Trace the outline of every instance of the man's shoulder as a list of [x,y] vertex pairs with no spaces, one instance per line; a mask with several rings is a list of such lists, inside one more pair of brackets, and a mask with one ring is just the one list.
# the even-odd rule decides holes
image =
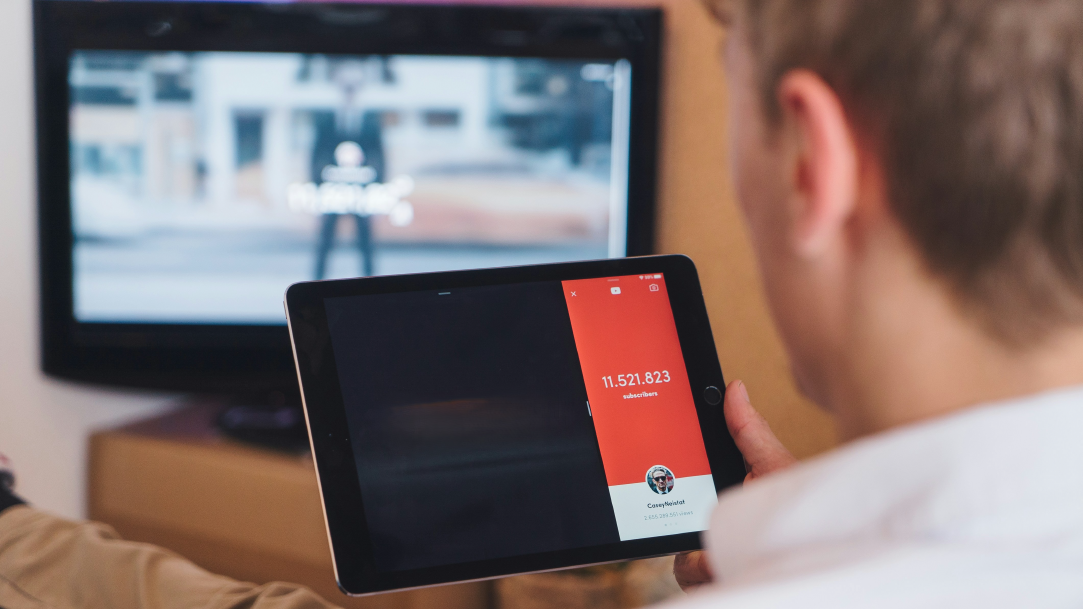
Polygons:
[[[1026,574],[1033,564],[1052,567],[1083,564],[1083,513],[1077,507],[1083,500],[1083,447],[1077,433],[1083,426],[1083,390],[1076,388],[987,405],[862,440],[722,496],[705,539],[715,573],[725,582],[753,582],[768,578],[784,587],[813,572],[827,594],[827,582],[848,582],[830,593],[847,594],[846,587],[877,579],[890,588],[910,576],[895,577],[897,572],[934,580],[960,568],[957,579],[994,577],[999,566],[982,562],[996,559]],[[1057,554],[1059,548],[1044,548],[1050,538],[1079,549],[1076,555]],[[875,566],[889,564],[899,569],[876,571]],[[1019,562],[1016,556],[1030,556],[1034,562]]]
[[729,581],[692,595],[671,609],[736,609],[758,607],[870,607],[887,608],[980,606],[985,607],[1048,607],[1083,606],[1083,578],[1078,577],[1078,567],[1083,555],[1070,549],[1036,552],[1029,544],[1007,545],[996,550],[948,541],[928,544],[899,541],[877,548],[847,548],[842,559],[830,548],[821,548],[807,555],[792,555],[783,572],[762,573],[750,572],[737,581]]

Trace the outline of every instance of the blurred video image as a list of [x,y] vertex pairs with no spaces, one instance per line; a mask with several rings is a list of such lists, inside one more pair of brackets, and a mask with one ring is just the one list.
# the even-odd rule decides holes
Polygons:
[[627,62],[525,58],[407,56],[342,56],[269,53],[78,51],[70,59],[70,139],[75,313],[82,322],[283,324],[282,295],[296,281],[592,259],[625,255],[629,71]]

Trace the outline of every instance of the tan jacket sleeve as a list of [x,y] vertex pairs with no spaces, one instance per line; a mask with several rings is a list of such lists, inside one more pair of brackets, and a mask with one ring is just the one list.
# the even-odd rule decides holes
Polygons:
[[0,605],[3,609],[80,608],[146,609],[233,608],[268,609],[331,609],[331,605],[306,588],[284,583],[272,583],[260,586],[213,574],[166,550],[147,544],[124,541],[109,527],[95,523],[77,523],[58,518],[25,506],[19,506],[0,512]]

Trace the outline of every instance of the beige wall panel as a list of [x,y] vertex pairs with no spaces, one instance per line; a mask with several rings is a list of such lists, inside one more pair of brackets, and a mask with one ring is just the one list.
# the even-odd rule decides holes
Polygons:
[[785,445],[801,458],[826,450],[835,444],[835,434],[829,418],[797,392],[792,380],[787,359],[769,315],[745,227],[736,204],[729,173],[725,135],[727,99],[721,59],[722,29],[713,23],[698,0],[672,0],[664,3],[667,23],[664,82],[657,248],[660,253],[683,253],[693,258],[699,270],[723,371],[728,380],[741,379],[746,383],[754,404],[763,413]]
[[795,389],[787,359],[769,314],[747,234],[732,191],[726,147],[727,98],[721,54],[724,31],[714,23],[699,0],[591,0],[579,4],[631,6],[662,6],[666,16],[664,57],[656,250],[660,253],[682,253],[692,258],[698,267],[722,367],[727,380],[741,379],[747,384],[754,405],[763,413],[782,442],[799,457],[807,457],[831,448],[838,442],[830,419]]

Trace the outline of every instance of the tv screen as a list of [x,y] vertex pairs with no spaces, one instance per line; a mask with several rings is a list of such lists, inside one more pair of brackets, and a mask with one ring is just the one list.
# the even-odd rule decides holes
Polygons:
[[281,298],[287,286],[298,281],[580,260],[652,253],[661,15],[658,9],[423,5],[397,4],[34,0],[35,62],[43,369],[53,376],[96,383],[160,389],[227,391],[297,390]]
[[283,324],[282,293],[290,284],[306,280],[434,271],[625,256],[631,65],[625,60],[456,56],[74,50],[69,62],[74,314],[78,322]]

